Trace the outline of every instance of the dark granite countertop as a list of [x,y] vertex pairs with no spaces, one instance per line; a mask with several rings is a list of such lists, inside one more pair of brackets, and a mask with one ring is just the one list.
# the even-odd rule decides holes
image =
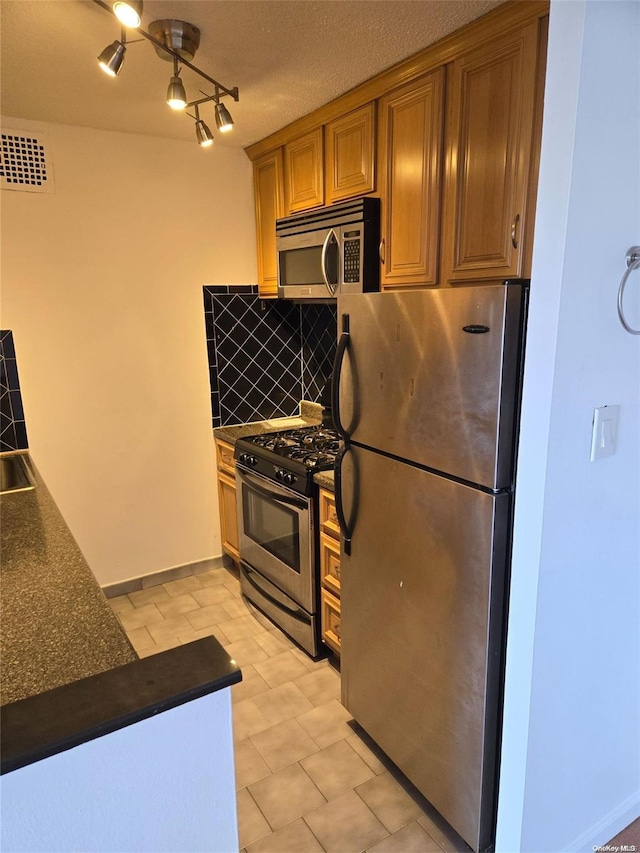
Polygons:
[[137,656],[120,626],[37,470],[32,466],[38,484],[34,490],[4,494],[0,499],[1,525],[1,573],[2,595],[1,650],[2,658],[1,704],[13,702],[136,660]]
[[320,424],[322,417],[322,408],[319,404],[303,401],[300,404],[300,412],[298,416],[282,418],[218,427],[213,430],[214,438],[220,439],[233,445],[237,439],[247,436],[279,431],[300,427]]

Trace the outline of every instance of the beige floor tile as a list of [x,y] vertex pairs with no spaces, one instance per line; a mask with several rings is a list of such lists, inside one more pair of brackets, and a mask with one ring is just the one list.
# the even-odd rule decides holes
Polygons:
[[294,682],[296,685],[315,707],[335,699],[340,700],[340,677],[339,673],[329,666],[327,666],[308,673],[298,678]]
[[247,853],[323,853],[323,849],[303,819],[298,819],[279,830],[257,841],[248,848]]
[[191,625],[184,614],[177,615],[168,617],[162,621],[148,625],[148,629],[153,638],[156,643],[168,642],[172,639],[176,640],[175,645],[179,644],[179,635],[187,632],[191,629]]
[[327,853],[360,853],[390,834],[354,791],[350,791],[310,813],[306,814],[304,819]]
[[241,599],[233,597],[230,593],[228,598],[222,603],[222,605],[229,615],[229,618],[234,619],[241,616],[250,615],[250,611],[244,601]]
[[269,722],[255,705],[253,699],[246,699],[237,703],[233,707],[232,719],[233,723],[234,741],[239,742],[270,727]]
[[314,671],[328,666],[328,659],[324,657],[315,660],[308,655],[308,654],[298,647],[294,647],[292,650],[294,655],[304,666],[308,671]]
[[179,633],[178,638],[182,644],[189,642],[208,636],[214,636],[221,645],[225,646],[228,644],[228,640],[224,634],[217,626],[210,626],[200,629],[194,629],[192,628],[183,634]]
[[[219,620],[219,626],[228,637],[231,642],[233,642],[255,636],[263,631],[263,628],[252,615],[239,616],[229,620],[227,611],[225,610],[227,621]],[[224,609],[224,603],[218,606]]]
[[[211,626],[218,625],[228,619],[228,613],[223,609],[221,604],[213,604],[202,607],[197,610],[190,611],[187,616],[193,628],[200,629]],[[226,631],[222,632],[231,640]]]
[[160,612],[154,604],[149,604],[120,613],[119,618],[126,632],[127,631],[137,627],[146,626],[163,622],[164,618]]
[[419,823],[414,821],[408,824],[385,839],[369,848],[368,853],[443,853],[442,849],[436,842],[422,827]]
[[377,774],[384,772],[391,764],[389,759],[365,733],[359,730],[345,739],[350,745]]
[[122,595],[107,599],[109,605],[115,614],[119,614],[133,609],[133,604],[128,595]]
[[250,739],[273,773],[317,751],[317,745],[294,719],[290,719],[252,736]]
[[265,817],[274,830],[280,829],[310,811],[325,803],[325,799],[298,763],[294,763],[268,777],[250,785],[248,789]]
[[136,650],[139,658],[143,658],[163,652],[176,647],[176,646],[181,644],[174,639],[159,643],[158,643],[141,650]]
[[271,828],[250,794],[247,788],[237,791],[237,801],[238,821],[239,839],[240,847],[245,847],[263,837],[271,833]]
[[336,699],[322,705],[298,717],[300,723],[321,748],[328,746],[352,734],[352,729],[347,725],[352,716]]
[[166,617],[173,616],[195,610],[200,608],[200,604],[190,594],[186,593],[181,595],[173,597],[167,595],[166,600],[162,601],[159,600],[155,602],[157,609]]
[[[253,701],[272,725],[276,724],[304,713],[313,707],[298,688],[291,682],[286,683],[254,697]],[[255,665],[257,671],[259,665]]]
[[446,853],[470,853],[470,848],[466,843],[433,809],[429,804],[426,804],[425,809],[427,813],[418,818],[418,822],[430,836],[434,838]]
[[389,772],[385,771],[356,788],[357,793],[375,814],[389,832],[394,832],[410,822],[416,820],[423,815],[423,811],[418,805]]
[[227,570],[223,568],[219,568],[196,574],[201,587],[210,587],[224,584],[225,580],[229,579],[229,574]]
[[300,761],[301,766],[314,782],[326,799],[330,801],[370,779],[375,775],[373,771],[343,739]]
[[206,606],[216,604],[221,604],[222,602],[233,598],[232,594],[222,582],[211,586],[207,586],[199,590],[194,590],[190,593],[200,606]]
[[266,776],[271,774],[271,770],[250,739],[246,739],[235,744],[234,749],[236,784],[237,789],[243,788],[252,783]]
[[165,583],[162,585],[168,594],[173,597],[176,597],[202,588],[198,575],[190,575],[190,576]]
[[296,657],[293,650],[289,650],[266,661],[256,665],[256,670],[272,688],[293,680],[307,673],[307,670]]
[[163,587],[160,585],[134,591],[129,594],[129,598],[135,607],[141,607],[148,604],[156,604],[160,602],[167,602],[171,598]]
[[226,651],[241,667],[263,661],[269,658],[267,653],[257,644],[253,638],[249,637],[248,638],[225,644]]
[[142,626],[142,627],[131,629],[127,634],[130,641],[136,651],[145,649],[155,645],[154,641],[146,627]]
[[232,686],[231,690],[232,702],[235,703],[249,699],[270,689],[268,684],[258,674],[252,666],[242,666],[242,672],[243,680],[239,683]]
[[256,635],[255,639],[264,649],[270,657],[274,657],[292,649],[294,644],[284,641],[284,635],[280,632],[276,632],[269,630],[265,630],[261,633]]

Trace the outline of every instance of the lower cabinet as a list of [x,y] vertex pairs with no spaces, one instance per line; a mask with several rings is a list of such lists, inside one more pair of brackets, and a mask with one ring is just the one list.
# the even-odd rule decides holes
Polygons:
[[334,494],[321,488],[320,493],[320,569],[321,591],[321,623],[322,639],[336,654],[340,655],[341,641],[340,577],[340,550],[339,529],[336,515]]
[[234,450],[233,446],[216,438],[216,451],[218,486],[220,522],[222,543],[222,548],[235,562],[239,564],[239,545],[236,498],[235,466],[233,454]]

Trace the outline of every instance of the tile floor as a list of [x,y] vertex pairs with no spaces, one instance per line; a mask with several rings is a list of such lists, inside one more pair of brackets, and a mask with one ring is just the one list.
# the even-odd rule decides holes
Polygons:
[[109,599],[140,658],[213,633],[242,668],[243,681],[232,689],[237,795],[240,847],[247,853],[305,853],[319,850],[334,853],[438,853],[469,850],[356,724],[340,703],[340,674],[329,660],[314,662],[268,620],[241,597],[236,571],[222,568]]

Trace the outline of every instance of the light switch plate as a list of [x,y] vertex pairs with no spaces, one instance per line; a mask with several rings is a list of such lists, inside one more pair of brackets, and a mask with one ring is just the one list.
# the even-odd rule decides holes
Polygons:
[[600,407],[594,409],[590,461],[594,461],[615,454],[618,427],[619,405],[608,405]]

